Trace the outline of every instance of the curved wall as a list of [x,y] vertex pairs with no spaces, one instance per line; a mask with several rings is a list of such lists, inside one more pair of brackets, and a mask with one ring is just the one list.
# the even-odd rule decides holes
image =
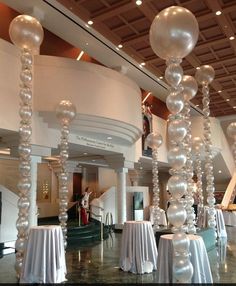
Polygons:
[[[53,126],[53,121],[57,122],[50,113],[54,114],[56,105],[63,99],[69,100],[75,104],[77,111],[77,116],[72,125],[72,132],[86,131],[89,133],[96,133],[96,125],[100,124],[97,133],[104,134],[104,140],[109,134],[114,135],[123,139],[123,143],[133,143],[141,136],[142,128],[141,99],[141,92],[138,86],[128,78],[118,72],[102,66],[86,62],[81,62],[66,58],[46,56],[36,56],[34,70],[34,109],[41,112],[41,115]],[[116,129],[116,134],[113,133]]]

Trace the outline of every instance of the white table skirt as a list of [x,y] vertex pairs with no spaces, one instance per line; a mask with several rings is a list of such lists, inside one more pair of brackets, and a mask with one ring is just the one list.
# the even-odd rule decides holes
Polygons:
[[236,211],[223,211],[223,214],[225,225],[232,226],[236,226]]
[[[165,211],[163,209],[159,209],[161,210],[160,217],[159,225],[167,226],[167,222],[166,215]],[[150,215],[150,219],[149,219],[152,225],[154,224],[154,210],[153,206],[151,206],[149,207]]]
[[[226,233],[225,223],[222,210],[216,208],[216,227],[217,237],[227,237],[227,231]],[[209,207],[208,206],[204,206],[203,211],[199,210],[198,211],[198,217],[197,222],[197,226],[201,228],[204,228],[208,226],[208,211]]]
[[157,269],[157,256],[158,256],[155,238],[151,223],[150,221],[128,221],[124,223],[122,235],[121,249],[120,256],[120,268],[124,271],[129,271],[133,273],[138,274],[149,273]]
[[[191,254],[190,256],[190,260],[193,266],[194,272],[192,278],[192,283],[213,283],[213,281],[209,262],[207,253],[202,237],[195,235],[188,235],[190,242],[190,247],[189,249]],[[173,234],[167,234],[160,237],[158,249],[158,283],[171,283],[176,281],[173,281],[172,267],[173,259],[173,247],[172,240]]]
[[20,283],[60,283],[66,281],[65,275],[67,271],[66,269],[65,254],[63,240],[63,236],[61,227],[57,225],[39,226],[30,228],[29,236],[26,249],[25,256],[23,262],[22,272],[20,280]]

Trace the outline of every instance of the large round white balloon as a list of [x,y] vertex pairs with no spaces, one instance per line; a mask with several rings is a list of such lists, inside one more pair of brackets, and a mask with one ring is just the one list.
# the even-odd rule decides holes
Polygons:
[[170,177],[167,184],[168,188],[168,189],[172,195],[173,198],[178,199],[180,198],[186,193],[187,189],[187,183],[185,179],[182,176],[178,175],[174,175]]
[[183,232],[176,232],[178,233],[174,233],[173,236],[172,242],[173,242],[174,249],[176,252],[183,253],[188,252],[189,250],[190,241],[186,234]]
[[188,101],[192,99],[193,99],[196,94],[198,89],[198,85],[194,77],[193,77],[189,75],[184,75],[182,79],[181,84],[183,88],[182,94],[183,94],[185,100]]
[[176,227],[179,227],[183,225],[186,219],[187,215],[186,211],[182,204],[177,202],[172,202],[169,207],[168,206],[167,213],[168,219],[171,224]]
[[62,124],[68,124],[75,118],[76,114],[76,109],[74,105],[68,100],[62,100],[56,108],[56,114],[57,118],[61,121]]
[[188,259],[184,257],[176,257],[173,264],[173,272],[174,276],[178,283],[189,283],[191,282],[191,278],[193,274],[193,267],[189,259]]
[[203,140],[199,137],[194,137],[192,140],[192,147],[194,152],[201,152],[203,150],[204,144]]
[[236,121],[231,123],[230,123],[227,128],[227,132],[228,136],[234,139],[235,141],[236,139]]
[[198,23],[194,15],[190,11],[185,8],[177,6],[171,6],[161,11],[154,19],[151,26],[149,35],[150,39],[150,43],[153,50],[160,58],[165,59],[176,58],[180,59],[183,58],[190,53],[193,49],[198,39],[199,30]]
[[170,122],[168,126],[168,130],[169,138],[174,141],[179,142],[183,140],[187,133],[187,128],[186,121],[184,120],[179,119],[175,119]]
[[206,84],[207,85],[213,81],[215,76],[215,72],[213,67],[209,65],[202,65],[204,66],[200,66],[199,69],[197,69],[195,76],[196,79],[199,84],[204,85]]
[[153,149],[157,149],[158,148],[162,145],[163,139],[161,135],[161,134],[154,132],[153,132],[149,134],[146,139],[147,146]]
[[38,21],[38,20],[31,16],[27,15],[20,15],[16,17],[15,17],[10,24],[9,30],[9,34],[12,42],[18,47],[21,49],[25,49],[34,50],[40,47],[41,44],[43,40],[44,34],[43,29],[41,25]]
[[172,114],[176,114],[180,112],[183,109],[184,105],[184,99],[181,93],[173,92],[172,92],[167,96],[166,101],[166,105],[168,109]]
[[169,164],[170,164],[172,168],[179,170],[181,168],[185,165],[187,158],[186,159],[186,154],[185,150],[177,146],[178,147],[175,147],[170,150],[169,151],[167,155]]

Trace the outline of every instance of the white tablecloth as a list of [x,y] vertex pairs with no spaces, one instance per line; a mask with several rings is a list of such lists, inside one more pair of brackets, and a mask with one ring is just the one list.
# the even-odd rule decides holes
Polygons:
[[151,223],[150,221],[128,221],[124,223],[122,235],[121,249],[120,256],[120,268],[124,271],[129,271],[133,273],[138,274],[149,273],[157,269],[157,256],[158,256],[155,238]]
[[[161,210],[160,220],[159,225],[167,226],[167,221],[165,211],[163,209],[159,209]],[[149,207],[150,215],[150,219],[149,219],[152,225],[154,224],[154,210],[153,206],[151,206]]]
[[[217,237],[227,237],[227,231],[226,233],[225,223],[223,215],[222,210],[216,208],[216,227]],[[204,206],[203,211],[199,210],[198,213],[197,226],[201,228],[204,228],[208,226],[208,211],[209,207],[208,206]]]
[[[190,242],[190,254],[191,252],[190,260],[193,266],[194,272],[192,278],[192,283],[212,283],[213,281],[209,262],[207,253],[202,237],[195,235],[188,235]],[[167,234],[160,237],[158,248],[158,263],[157,267],[158,271],[158,283],[172,283],[173,277],[172,273],[173,251],[173,247],[172,240],[173,234]]]
[[225,225],[234,226],[236,226],[236,211],[223,211],[223,215],[225,223]]
[[20,283],[60,283],[66,280],[65,275],[67,271],[66,269],[65,254],[63,240],[63,236],[61,227],[57,225],[39,226],[30,228],[29,236],[28,240],[21,274]]

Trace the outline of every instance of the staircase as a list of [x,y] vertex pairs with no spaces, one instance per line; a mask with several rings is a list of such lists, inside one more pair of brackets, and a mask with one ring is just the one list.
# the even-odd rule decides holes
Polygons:
[[[89,224],[80,226],[77,219],[69,219],[67,223],[67,239],[68,247],[78,245],[85,244],[93,242],[98,242],[102,240],[103,239],[107,239],[111,230],[109,226],[104,226],[104,223],[103,226],[103,234],[101,237],[101,226],[100,222],[94,219],[90,219]],[[58,218],[56,217],[50,217],[52,218],[42,219],[38,219],[38,225],[47,225],[51,224],[58,225],[59,223]]]

